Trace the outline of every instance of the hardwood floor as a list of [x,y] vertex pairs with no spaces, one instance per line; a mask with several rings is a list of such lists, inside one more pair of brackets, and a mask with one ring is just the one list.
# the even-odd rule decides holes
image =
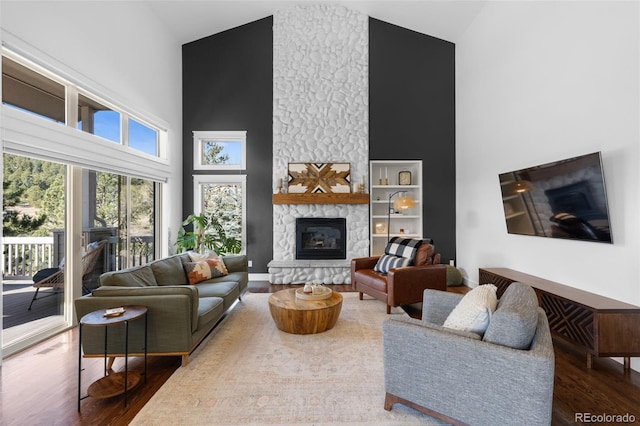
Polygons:
[[[77,385],[78,375],[77,328],[60,334],[11,357],[5,359],[0,370],[0,425],[127,425],[144,405],[180,365],[180,357],[149,357],[147,382],[130,392],[128,405],[125,409],[122,397],[100,400],[86,398],[81,403],[81,413],[77,412]],[[623,415],[627,413],[635,416],[635,425],[640,423],[640,373],[633,371],[625,373],[622,365],[612,360],[595,358],[591,370],[587,369],[585,355],[565,345],[555,342],[556,360],[556,370],[552,424],[557,426],[581,424],[576,418],[576,413]],[[82,375],[83,396],[89,383],[102,376],[103,359],[85,358],[81,361],[84,368]],[[271,292],[294,286],[271,285],[265,282],[251,282],[249,288],[250,292]],[[129,368],[142,371],[142,358],[130,358]],[[119,358],[113,366],[116,371],[123,369],[123,361]],[[337,291],[351,291],[350,286],[334,286]],[[408,310],[413,317],[419,313],[415,310]]]

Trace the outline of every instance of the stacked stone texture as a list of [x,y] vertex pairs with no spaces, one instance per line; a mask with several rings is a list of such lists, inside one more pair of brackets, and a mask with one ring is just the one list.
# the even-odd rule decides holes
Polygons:
[[[352,181],[359,183],[368,176],[368,16],[340,6],[322,5],[304,5],[281,10],[274,15],[273,38],[273,187],[279,178],[285,179],[289,162],[350,162]],[[346,217],[348,238],[347,258],[366,256],[369,250],[368,205],[274,205],[274,260],[295,260],[295,217]],[[269,268],[273,279],[284,283],[316,281],[327,283],[349,283],[348,268],[296,268],[293,261],[291,271],[274,271],[281,268]]]

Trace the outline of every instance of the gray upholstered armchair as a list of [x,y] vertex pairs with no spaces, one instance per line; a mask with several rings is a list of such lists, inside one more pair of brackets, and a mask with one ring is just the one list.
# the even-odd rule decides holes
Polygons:
[[549,425],[551,420],[554,374],[554,352],[548,322],[544,311],[538,307],[536,294],[530,286],[520,283],[512,283],[502,296],[483,336],[469,332],[442,327],[448,315],[463,296],[455,293],[424,290],[422,320],[392,316],[383,323],[385,398],[385,409],[390,410],[394,403],[400,403],[442,420],[455,424],[486,425]]

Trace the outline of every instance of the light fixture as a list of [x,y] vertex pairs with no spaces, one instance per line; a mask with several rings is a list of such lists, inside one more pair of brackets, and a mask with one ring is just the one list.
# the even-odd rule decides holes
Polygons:
[[401,193],[405,193],[408,191],[402,190],[393,193],[389,196],[388,209],[387,213],[388,217],[387,224],[387,242],[391,241],[390,240],[390,218],[392,212],[404,210],[409,209],[415,207],[415,201],[412,197],[408,196],[402,196],[397,198],[393,203],[393,210],[391,202],[393,197],[394,196]]
[[510,194],[519,194],[527,192],[533,190],[533,185],[530,181],[524,180],[520,181],[515,181],[509,184],[509,188],[508,190]]

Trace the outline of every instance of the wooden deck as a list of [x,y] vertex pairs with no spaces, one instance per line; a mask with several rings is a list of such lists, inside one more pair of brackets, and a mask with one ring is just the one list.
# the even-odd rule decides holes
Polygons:
[[36,290],[32,285],[33,281],[23,280],[7,281],[2,282],[3,324],[3,331],[29,322],[55,315],[62,315],[61,304],[63,300],[63,292],[51,289],[40,289],[37,300],[33,303],[32,310],[27,310]]

